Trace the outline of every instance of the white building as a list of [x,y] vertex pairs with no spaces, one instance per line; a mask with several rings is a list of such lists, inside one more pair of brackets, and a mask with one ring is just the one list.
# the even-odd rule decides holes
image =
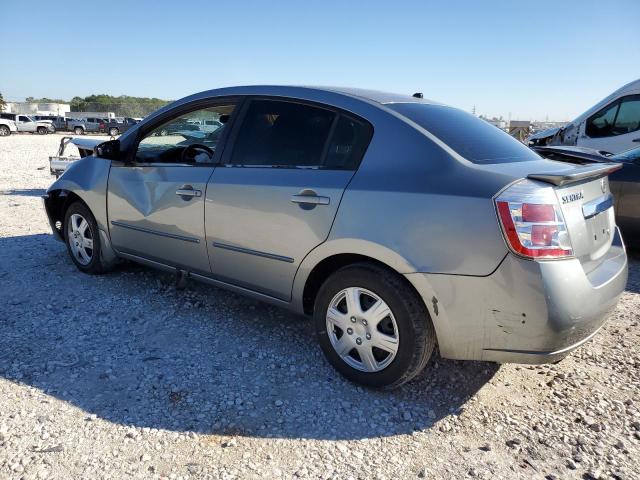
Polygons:
[[7,102],[5,109],[6,112],[12,113],[32,115],[42,115],[63,116],[70,111],[70,105],[62,103],[44,103],[22,102]]

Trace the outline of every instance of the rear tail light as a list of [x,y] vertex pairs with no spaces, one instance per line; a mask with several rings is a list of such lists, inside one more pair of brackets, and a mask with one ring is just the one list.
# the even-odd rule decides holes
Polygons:
[[506,242],[512,251],[521,256],[534,259],[553,259],[570,257],[574,254],[562,212],[553,188],[544,186],[539,183],[528,180],[523,180],[511,186],[501,193],[495,200],[497,212]]

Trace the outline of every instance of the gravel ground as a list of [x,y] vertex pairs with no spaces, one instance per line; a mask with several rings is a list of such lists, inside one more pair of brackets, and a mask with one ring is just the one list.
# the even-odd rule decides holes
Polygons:
[[309,320],[213,287],[192,283],[184,290],[175,290],[173,277],[138,266],[124,265],[115,272],[97,277],[80,274],[67,257],[64,245],[53,240],[39,197],[51,182],[46,159],[57,147],[60,136],[15,135],[0,139],[0,286],[0,420],[0,478],[356,478],[640,478],[640,258],[631,259],[629,286],[600,335],[559,364],[534,367],[434,359],[420,379],[392,393],[370,392],[344,381],[327,365],[314,341]]

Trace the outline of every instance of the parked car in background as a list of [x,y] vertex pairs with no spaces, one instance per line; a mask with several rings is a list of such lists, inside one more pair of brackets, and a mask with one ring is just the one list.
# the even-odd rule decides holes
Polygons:
[[11,120],[0,118],[0,136],[8,136],[12,134],[10,133],[17,132],[17,128],[15,122]]
[[109,120],[105,125],[105,129],[109,135],[114,136],[121,134],[125,132],[138,123],[136,120],[130,117],[126,117],[119,121],[116,119]]
[[55,131],[67,131],[67,118],[60,116],[50,116],[36,115],[33,117],[37,120],[47,121],[47,120],[51,121]]
[[540,146],[532,148],[544,158],[582,165],[599,164],[609,164],[620,163],[624,167],[609,175],[610,188],[613,195],[616,217],[616,222],[620,229],[625,243],[633,248],[640,248],[640,146],[614,155],[606,154],[596,150],[586,148],[563,146]]
[[18,132],[38,133],[42,135],[55,132],[55,129],[50,120],[36,120],[27,115],[11,113],[4,113],[0,113],[0,118],[13,121],[15,124]]
[[640,78],[622,87],[595,105],[564,127],[545,130],[530,136],[527,141],[530,146],[558,146],[562,145],[584,147],[607,152],[612,154],[621,152],[635,147],[640,146]]
[[[414,378],[427,364],[436,344],[444,358],[507,362],[540,363],[556,361],[595,336],[627,284],[627,257],[615,220],[606,178],[619,164],[569,165],[544,159],[501,130],[466,112],[414,97],[362,90],[292,87],[256,86],[213,90],[187,97],[159,110],[115,140],[94,143],[94,154],[76,161],[47,191],[44,203],[55,236],[66,244],[71,260],[82,273],[106,272],[119,257],[175,272],[178,279],[192,278],[231,289],[314,317],[314,333],[328,361],[347,378],[371,387],[394,388]],[[229,119],[216,131],[197,138],[178,133],[158,137],[157,132],[174,131],[173,124],[204,117]]]
[[67,121],[67,126],[69,131],[73,131],[77,135],[82,135],[88,132],[93,133],[99,132],[102,133],[106,131],[107,120],[105,119],[93,117],[91,117],[84,119],[71,119]]
[[212,133],[223,125],[221,121],[215,120],[205,119],[199,120],[201,119],[198,119],[187,122],[196,126],[197,126],[200,131],[207,133]]

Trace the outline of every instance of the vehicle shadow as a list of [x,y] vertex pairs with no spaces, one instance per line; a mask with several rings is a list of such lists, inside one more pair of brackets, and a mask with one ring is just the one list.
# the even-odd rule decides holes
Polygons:
[[637,250],[628,250],[629,276],[626,290],[633,293],[640,293],[640,250],[636,249]]
[[435,358],[419,378],[395,391],[383,392],[364,389],[342,379],[325,361],[314,340],[312,321],[213,287],[192,283],[184,290],[176,290],[171,275],[128,264],[105,276],[90,276],[79,273],[67,258],[64,245],[43,234],[0,239],[0,304],[8,306],[0,311],[0,377],[33,387],[106,420],[122,425],[213,435],[234,435],[287,438],[355,439],[402,434],[428,429],[448,414],[459,415],[470,398],[497,373],[498,365],[479,362],[458,362]]
[[13,189],[4,191],[0,191],[0,195],[18,196],[22,196],[41,197],[46,193],[46,189],[38,188],[34,188],[32,189]]

